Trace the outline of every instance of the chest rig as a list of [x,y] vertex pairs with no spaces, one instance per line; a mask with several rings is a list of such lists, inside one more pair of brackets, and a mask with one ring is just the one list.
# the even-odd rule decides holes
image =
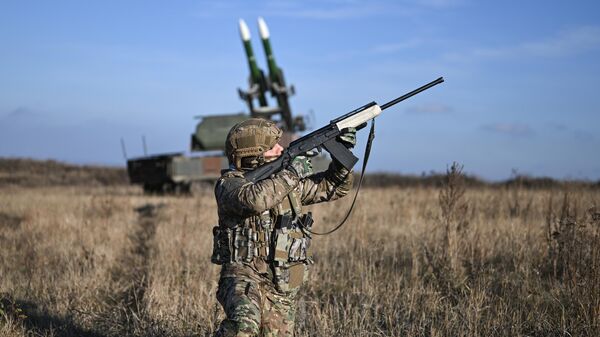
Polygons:
[[309,232],[313,222],[311,213],[302,214],[301,194],[300,190],[293,190],[274,208],[244,219],[234,226],[227,226],[221,223],[213,228],[214,245],[211,261],[216,264],[245,264],[250,266],[259,273],[271,277],[277,289],[283,292],[288,292],[294,290],[300,286],[308,276],[308,265],[313,263],[310,249],[311,239]]

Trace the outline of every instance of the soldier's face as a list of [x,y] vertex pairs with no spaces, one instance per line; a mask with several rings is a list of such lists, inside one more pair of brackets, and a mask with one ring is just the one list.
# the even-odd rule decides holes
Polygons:
[[282,152],[284,149],[281,145],[277,143],[274,147],[264,153],[263,155],[266,161],[271,161],[281,156]]

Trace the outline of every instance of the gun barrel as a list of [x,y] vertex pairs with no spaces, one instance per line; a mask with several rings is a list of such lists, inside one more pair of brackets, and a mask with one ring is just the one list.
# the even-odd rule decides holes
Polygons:
[[381,106],[381,110],[384,110],[396,104],[413,96],[434,86],[443,82],[444,82],[444,78],[443,77],[439,77],[439,78],[414,90],[397,98],[382,105]]

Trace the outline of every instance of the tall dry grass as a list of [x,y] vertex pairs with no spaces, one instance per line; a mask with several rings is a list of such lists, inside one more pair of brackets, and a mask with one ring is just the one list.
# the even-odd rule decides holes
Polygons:
[[[299,302],[296,333],[300,336],[599,336],[600,328],[600,191],[578,188],[529,190],[517,185],[506,188],[465,187],[458,165],[450,168],[443,188],[365,188],[347,225],[333,235],[313,238],[316,264]],[[223,314],[215,299],[218,267],[210,264],[211,228],[217,221],[212,191],[208,188],[194,198],[143,196],[137,189],[128,187],[82,187],[0,188],[0,336],[211,336]],[[315,216],[316,228],[326,229],[336,224],[349,204],[349,199],[310,207]]]

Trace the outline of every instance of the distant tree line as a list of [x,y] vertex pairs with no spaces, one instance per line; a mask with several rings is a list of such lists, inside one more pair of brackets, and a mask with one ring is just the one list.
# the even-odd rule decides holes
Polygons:
[[[0,186],[13,185],[29,187],[39,186],[72,185],[120,185],[129,183],[125,167],[118,167],[87,165],[74,165],[52,160],[39,160],[23,158],[0,158]],[[531,189],[554,188],[560,188],[568,186],[590,188],[600,188],[600,181],[572,180],[559,180],[547,177],[533,177],[514,173],[510,179],[496,182],[492,182],[470,175],[464,175],[463,180],[466,187],[519,187]],[[444,186],[446,174],[442,173],[431,172],[418,175],[409,175],[394,173],[366,173],[364,180],[364,187],[434,187],[438,188]],[[355,173],[358,180],[359,173]]]
[[[574,187],[595,188],[600,188],[600,180],[596,181],[578,180],[561,180],[548,177],[535,177],[519,174],[505,180],[493,182],[489,181],[470,175],[465,175],[463,180],[466,187],[519,187],[531,189],[560,188],[570,186]],[[373,187],[443,187],[446,180],[446,174],[432,172],[428,174],[416,175],[407,175],[395,173],[366,173],[364,180],[364,186]],[[358,179],[359,174],[355,175]]]

